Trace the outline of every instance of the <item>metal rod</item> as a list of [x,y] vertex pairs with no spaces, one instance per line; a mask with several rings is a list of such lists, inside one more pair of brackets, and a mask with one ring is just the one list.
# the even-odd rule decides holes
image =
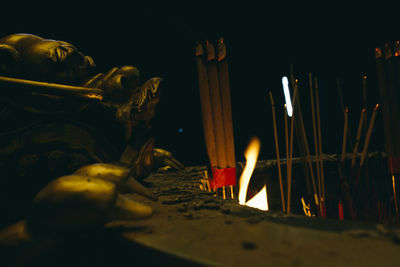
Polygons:
[[9,85],[19,85],[19,90],[29,90],[29,92],[33,92],[38,93],[55,95],[64,96],[73,96],[85,98],[90,99],[96,99],[101,100],[103,99],[104,91],[100,89],[77,86],[68,85],[52,83],[15,78],[0,76],[0,84]]

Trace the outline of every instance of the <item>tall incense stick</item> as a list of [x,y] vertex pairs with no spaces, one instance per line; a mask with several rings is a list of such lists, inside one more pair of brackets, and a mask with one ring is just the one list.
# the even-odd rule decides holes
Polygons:
[[[343,97],[342,92],[342,91],[339,79],[335,80],[337,81],[337,85],[338,91],[341,107],[343,113],[344,115],[345,110]],[[349,142],[350,148],[353,149],[353,145],[351,133],[349,130],[347,133],[347,137]]]
[[[312,184],[314,196],[314,200],[317,207],[319,207],[319,201],[318,199],[316,185],[313,171],[308,143],[305,129],[300,106],[300,102],[299,100],[300,96],[298,95],[295,103],[297,108],[298,116],[296,116],[296,122],[300,129],[300,133],[302,137],[301,141],[303,145],[303,147],[305,151],[305,155],[307,162],[308,167],[309,169],[309,173],[311,177]],[[295,79],[293,74],[291,74],[291,76],[292,84],[296,84],[297,88],[298,87],[297,80]]]
[[318,185],[318,192],[320,198],[322,196],[321,177],[320,172],[319,155],[317,130],[315,116],[314,97],[314,92],[313,88],[312,75],[310,71],[309,76],[310,98],[312,115],[313,132],[314,138],[314,143],[316,162],[317,175]]
[[[368,106],[367,108],[367,77],[366,75],[362,75],[362,80],[363,98],[363,109],[364,107],[367,111]],[[367,132],[367,126],[368,116],[367,112],[366,112],[364,120],[365,120],[364,125],[365,132]]]
[[227,166],[232,168],[236,166],[235,154],[234,145],[234,138],[232,118],[231,103],[231,94],[229,78],[229,74],[227,58],[226,53],[226,47],[223,38],[220,38],[218,42],[218,64],[219,84],[222,106],[222,111],[224,127],[225,147],[226,152]]
[[276,121],[275,106],[272,94],[273,93],[269,92],[270,100],[271,100],[272,110],[273,121],[274,131],[275,144],[277,159],[277,163],[279,179],[280,188],[281,194],[282,210],[285,211],[285,202],[283,189],[282,178],[280,162],[279,149]]
[[213,120],[212,113],[210,92],[209,89],[207,71],[206,66],[204,60],[204,53],[202,45],[199,43],[196,47],[196,59],[198,74],[198,80],[200,96],[201,107],[203,124],[203,128],[205,141],[207,154],[210,162],[211,167],[217,167],[216,148]]
[[346,146],[347,142],[346,141],[348,126],[348,108],[347,106],[345,111],[344,118],[344,124],[343,139],[342,146],[341,163],[343,167],[344,163],[346,152]]
[[377,111],[379,105],[377,104],[374,109],[372,115],[369,125],[365,140],[363,149],[360,163],[360,167],[362,167],[366,158],[367,153],[369,144],[371,137],[373,128],[375,123]]
[[218,73],[216,63],[215,51],[214,47],[211,43],[207,42],[207,67],[209,83],[211,100],[211,109],[213,114],[216,145],[217,164],[218,168],[226,168],[227,166],[226,154],[224,136],[222,108],[218,77]]
[[351,166],[353,170],[354,169],[356,160],[356,155],[358,151],[358,147],[361,139],[362,129],[362,125],[364,121],[364,118],[366,110],[363,108],[361,113],[359,122],[358,127],[356,139],[356,142],[353,150]]
[[396,190],[395,177],[393,173],[392,175],[392,182],[394,197],[395,204],[396,218],[396,222],[399,223],[399,212],[397,196]]
[[[285,133],[285,139],[286,157],[286,169],[287,183],[287,187],[289,184],[289,174],[290,176],[289,166],[290,162],[289,161],[289,144],[288,131],[288,127],[287,112],[286,103],[284,106],[284,112],[283,117],[284,115]],[[290,206],[289,204],[290,198],[288,194],[287,201],[287,211],[289,214],[290,210]]]
[[297,83],[296,83],[292,86],[294,86],[294,91],[292,101],[292,105],[293,111],[291,119],[290,131],[289,152],[289,159],[288,176],[289,178],[287,188],[287,195],[288,193],[287,200],[287,212],[290,213],[291,205],[291,190],[292,170],[292,164],[293,148],[293,144],[294,124],[295,116],[297,116],[295,109],[298,89]]
[[321,178],[322,196],[323,202],[325,199],[325,185],[324,172],[322,156],[322,144],[321,125],[320,113],[319,96],[319,87],[317,77],[315,77],[315,94],[316,102],[317,122],[318,132],[319,152],[318,159],[320,166]]

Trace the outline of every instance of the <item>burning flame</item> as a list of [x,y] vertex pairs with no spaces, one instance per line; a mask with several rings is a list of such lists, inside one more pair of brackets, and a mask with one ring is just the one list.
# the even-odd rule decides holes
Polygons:
[[239,192],[238,197],[240,205],[246,205],[250,207],[256,208],[267,211],[268,210],[268,206],[267,193],[266,186],[251,199],[246,203],[246,198],[248,186],[257,161],[258,156],[260,148],[260,142],[258,138],[254,137],[250,142],[245,152],[246,164],[242,174],[239,181]]
[[286,106],[287,108],[287,113],[289,117],[292,117],[293,111],[292,103],[290,95],[289,86],[289,82],[287,77],[285,76],[283,77],[282,78],[282,82],[284,93]]

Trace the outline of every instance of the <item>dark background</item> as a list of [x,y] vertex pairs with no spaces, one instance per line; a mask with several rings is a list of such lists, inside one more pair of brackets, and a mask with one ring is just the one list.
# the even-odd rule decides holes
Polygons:
[[[374,48],[400,39],[397,9],[382,2],[374,2],[351,6],[330,1],[321,1],[320,5],[292,2],[255,4],[247,1],[233,1],[229,3],[191,2],[179,3],[120,2],[116,1],[82,2],[55,1],[42,6],[35,3],[26,4],[22,2],[2,5],[0,36],[19,32],[32,33],[47,38],[67,41],[75,45],[84,53],[93,57],[100,71],[106,71],[115,66],[134,65],[140,69],[143,81],[155,76],[164,77],[163,94],[154,123],[158,146],[172,151],[179,160],[188,165],[207,163],[203,138],[194,48],[197,41],[209,40],[215,43],[219,37],[224,36],[228,48],[236,152],[237,160],[243,160],[243,152],[250,138],[255,135],[259,137],[262,143],[260,159],[269,159],[275,157],[271,110],[268,92],[272,92],[278,107],[284,104],[280,77],[289,74],[291,63],[300,82],[302,105],[310,146],[312,142],[311,114],[309,104],[308,72],[319,77],[323,146],[324,153],[338,153],[341,149],[343,121],[336,85],[336,78],[341,80],[345,103],[350,109],[350,127],[354,138],[362,103],[361,76],[367,74],[369,114],[379,100],[374,59]],[[370,149],[383,151],[383,137],[380,116],[378,118]],[[277,116],[282,156],[284,151],[283,126],[283,112],[277,109]]]

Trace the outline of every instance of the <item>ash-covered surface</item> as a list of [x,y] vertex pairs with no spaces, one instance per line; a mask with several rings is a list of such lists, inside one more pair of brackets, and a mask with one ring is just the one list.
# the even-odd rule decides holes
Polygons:
[[155,203],[135,195],[130,196],[151,205],[155,211],[152,219],[133,222],[112,222],[109,227],[117,227],[122,230],[124,238],[149,248],[201,265],[234,266],[250,265],[256,266],[379,266],[383,264],[387,266],[397,266],[400,261],[400,229],[394,226],[306,217],[301,215],[287,214],[277,211],[265,212],[237,204],[237,199],[223,199],[199,188],[199,181],[206,167],[188,167],[182,170],[154,173],[144,181],[158,194],[159,200]]

